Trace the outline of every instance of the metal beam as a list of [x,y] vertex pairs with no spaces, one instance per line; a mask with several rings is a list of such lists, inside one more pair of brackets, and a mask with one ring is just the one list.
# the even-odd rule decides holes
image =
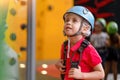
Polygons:
[[27,36],[27,64],[26,71],[27,69],[26,76],[26,80],[36,80],[36,76],[35,78],[36,74],[36,68],[35,70],[36,66],[35,68],[36,63],[35,59],[36,61],[35,56],[36,52],[35,51],[35,37],[36,23],[35,14],[36,16],[36,0],[27,0],[28,2],[28,21],[27,34],[28,38]]

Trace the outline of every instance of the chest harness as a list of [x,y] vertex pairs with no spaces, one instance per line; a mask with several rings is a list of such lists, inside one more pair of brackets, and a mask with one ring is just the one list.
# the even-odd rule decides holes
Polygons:
[[[85,41],[84,39],[80,46],[76,51],[79,55],[79,57],[80,57],[78,61],[72,61],[72,59],[74,55],[74,53],[73,53],[71,58],[70,59],[71,66],[69,67],[74,68],[78,68],[78,66],[80,63],[82,57],[82,53],[85,48],[89,45],[89,41],[85,39]],[[63,65],[66,66],[67,55],[67,51],[66,47],[68,43],[68,39],[67,41],[65,41],[63,46],[64,50],[63,53],[64,57],[63,58],[64,62]],[[64,80],[64,76],[66,75],[62,74],[61,75],[61,79]],[[62,68],[65,70],[66,70],[66,68]]]

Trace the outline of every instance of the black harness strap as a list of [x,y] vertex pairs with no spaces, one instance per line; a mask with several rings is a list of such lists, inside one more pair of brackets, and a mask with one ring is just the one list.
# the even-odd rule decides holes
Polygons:
[[81,45],[77,51],[78,53],[82,53],[83,50],[89,45],[89,41],[85,39],[81,44]]
[[63,44],[64,49],[64,53],[63,51],[64,56],[64,60],[68,59],[67,58],[67,51],[66,47],[68,43],[68,40],[67,40],[65,41],[64,42],[64,46]]
[[77,51],[80,55],[80,58],[78,62],[80,65],[80,62],[82,58],[82,53],[87,46],[89,45],[89,41],[85,39],[82,43],[80,47],[79,47]]
[[[64,40],[64,45],[63,46],[64,50],[63,54],[64,58],[63,62],[64,60],[63,64],[65,67],[66,63],[67,55],[67,51],[66,47],[68,43],[68,40],[66,40],[65,42]],[[61,80],[64,80],[65,74],[61,74]],[[66,70],[66,68],[63,68],[63,70]]]
[[80,47],[75,51],[79,54],[79,60],[77,61],[72,61],[72,59],[75,54],[73,51],[72,56],[70,59],[71,64],[71,68],[78,68],[79,63],[80,64],[82,57],[82,53],[84,50],[89,44],[90,43],[86,40],[85,40],[81,43]]

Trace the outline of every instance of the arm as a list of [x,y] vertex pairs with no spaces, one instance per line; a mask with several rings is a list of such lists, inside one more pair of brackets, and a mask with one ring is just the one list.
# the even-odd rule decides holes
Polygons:
[[73,68],[71,68],[69,72],[69,76],[70,78],[81,79],[88,79],[92,80],[99,79],[103,79],[105,75],[104,72],[103,68],[101,64],[96,65],[93,69],[95,70],[92,72],[81,72],[81,68],[79,66],[79,69]]
[[63,65],[63,59],[60,59],[60,61],[59,59],[55,65],[58,70],[62,73],[64,73],[64,69],[61,69],[66,67]]
[[64,61],[65,60],[63,60],[65,55],[63,54],[64,50],[64,45],[62,45],[61,48],[61,57],[55,64],[56,68],[62,73],[65,73],[63,72],[66,70],[62,69],[66,67],[63,65]]
[[92,72],[87,73],[83,73],[83,78],[86,79],[103,79],[105,75],[103,68],[101,64],[99,64],[94,67],[94,71]]

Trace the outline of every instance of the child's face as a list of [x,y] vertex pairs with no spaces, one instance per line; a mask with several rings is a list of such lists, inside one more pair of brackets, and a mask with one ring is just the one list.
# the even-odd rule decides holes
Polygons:
[[65,34],[69,36],[74,34],[79,30],[81,23],[82,18],[81,17],[77,15],[72,13],[67,13],[69,14],[65,14],[64,26],[64,30]]
[[102,31],[102,27],[100,23],[96,22],[95,21],[95,26],[94,30],[97,32]]

